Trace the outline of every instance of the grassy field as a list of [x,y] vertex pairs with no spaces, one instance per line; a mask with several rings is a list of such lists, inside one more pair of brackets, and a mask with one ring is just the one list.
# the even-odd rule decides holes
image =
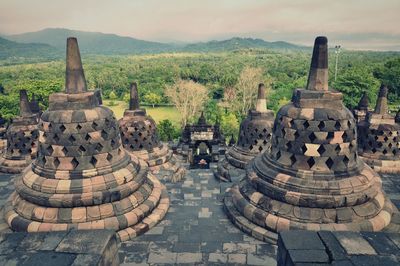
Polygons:
[[[153,107],[146,106],[145,108],[147,112],[156,122],[157,123],[162,120],[169,119],[174,125],[179,126],[180,122],[180,115],[178,111],[175,107],[157,107],[151,108]],[[122,101],[114,101],[115,105],[111,106],[109,105],[110,101],[108,100],[104,100],[104,105],[112,109],[118,119],[120,119],[123,115],[124,111],[128,108],[128,104],[126,102]]]

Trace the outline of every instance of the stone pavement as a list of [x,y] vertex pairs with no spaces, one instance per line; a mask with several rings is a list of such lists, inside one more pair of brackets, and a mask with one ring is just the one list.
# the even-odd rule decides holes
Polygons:
[[[202,169],[188,171],[184,183],[167,184],[171,202],[171,208],[163,221],[147,233],[131,241],[120,244],[119,252],[120,264],[125,265],[140,265],[185,263],[192,265],[197,264],[220,265],[224,264],[276,265],[276,259],[277,247],[257,240],[241,232],[227,219],[222,206],[220,189],[221,185],[223,190],[233,184],[220,183],[214,177],[212,171],[217,165],[213,164],[210,170]],[[384,189],[388,196],[399,209],[400,207],[400,179],[396,176],[384,175],[382,179]],[[8,196],[13,191],[12,176],[0,174],[0,207],[4,204]],[[0,230],[10,231],[4,223],[0,225]]]

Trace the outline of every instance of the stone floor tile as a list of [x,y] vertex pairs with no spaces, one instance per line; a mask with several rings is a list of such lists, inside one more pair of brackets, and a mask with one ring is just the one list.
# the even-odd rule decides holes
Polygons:
[[228,254],[228,263],[243,264],[247,263],[246,262],[246,254]]
[[190,253],[187,252],[183,253],[178,253],[177,256],[177,263],[198,263],[202,261],[202,253]]
[[209,254],[208,262],[221,263],[226,263],[228,258],[228,255],[227,254],[217,253],[209,253]]

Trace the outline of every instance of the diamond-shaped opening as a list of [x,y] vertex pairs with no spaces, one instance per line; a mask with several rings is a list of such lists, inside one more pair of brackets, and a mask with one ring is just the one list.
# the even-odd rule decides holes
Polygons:
[[91,139],[91,136],[87,133],[85,137],[85,140],[88,141]]
[[304,154],[307,150],[307,148],[305,144],[303,144],[303,147],[302,145],[301,149],[303,153]]
[[339,144],[337,144],[335,148],[335,151],[339,153],[341,150],[341,148]]
[[294,154],[290,157],[290,159],[293,166],[295,164],[297,160]]
[[376,136],[374,138],[376,142],[378,140],[378,136]]
[[258,137],[261,139],[263,136],[263,134],[259,134]]
[[111,142],[111,146],[114,147],[116,143],[114,139],[112,139]]
[[371,145],[373,144],[371,140],[369,140],[368,143],[369,146],[373,146]]
[[134,149],[134,145],[132,143],[130,146],[131,149]]
[[308,159],[307,162],[309,166],[309,168],[311,168],[315,165],[315,161],[313,157],[312,157]]
[[270,138],[272,136],[271,133],[268,133],[267,136],[267,138]]
[[65,154],[63,155],[67,155],[68,151],[66,147],[63,147],[62,152]]
[[101,135],[103,139],[106,139],[108,137],[108,133],[103,129],[101,132]]
[[385,136],[384,141],[387,142],[388,140],[388,138],[389,137]]
[[52,129],[52,123],[49,123],[48,128],[51,129]]
[[390,148],[392,148],[393,144],[391,143],[389,143],[388,146]]
[[110,153],[108,153],[106,159],[109,161],[111,161],[113,157]]
[[329,157],[326,161],[325,163],[329,169],[331,169],[334,163],[334,161]]
[[60,139],[59,136],[56,134],[54,134],[53,138],[57,143]]
[[347,142],[347,140],[348,136],[346,132],[344,132],[342,136],[343,141],[346,142]]
[[94,166],[96,166],[97,160],[93,155],[90,160],[90,163]]
[[142,133],[140,132],[137,134],[140,136],[142,136]]
[[98,124],[94,121],[93,120],[91,127],[92,125],[92,128],[96,130],[98,126]]
[[64,132],[66,129],[66,127],[62,124],[59,128],[61,132]]
[[143,149],[143,145],[141,143],[139,146],[139,149]]
[[290,126],[292,129],[295,125],[295,124],[294,120],[291,120],[290,122]]
[[96,151],[100,152],[103,148],[103,145],[101,143],[97,143],[95,147]]
[[265,139],[263,142],[264,146],[265,145],[268,143]]
[[82,128],[82,127],[79,123],[76,127],[77,130],[81,130]]
[[266,127],[265,129],[264,127],[263,132],[266,133],[267,131]]
[[54,162],[54,165],[57,169],[60,164],[60,162],[58,158],[56,157],[53,162]]
[[388,153],[386,149],[385,149],[381,152],[385,155]]
[[74,157],[71,161],[71,163],[74,169],[76,169],[79,164],[79,161]]
[[340,130],[341,126],[341,123],[338,121],[336,121],[335,126],[334,125],[335,129]]
[[249,148],[251,151],[253,149],[253,145],[250,145]]
[[334,132],[328,132],[327,136],[327,140],[333,139],[334,137]]
[[300,135],[297,130],[294,135],[296,139],[297,139]]
[[292,146],[292,143],[290,142],[289,141],[286,145],[288,150],[291,150]]
[[281,152],[279,150],[276,154],[276,159],[279,160],[281,156]]
[[325,145],[321,145],[318,149],[317,151],[318,151],[320,155],[324,155],[323,154],[326,150],[324,146]]
[[393,132],[391,130],[389,133],[389,136],[392,136],[393,134]]
[[311,142],[314,142],[317,137],[316,136],[313,131],[309,136],[309,140],[310,138]]
[[325,124],[324,121],[321,121],[318,126],[318,128],[322,131],[323,128],[325,128]]
[[259,151],[260,153],[263,149],[260,145],[258,149]]
[[308,121],[305,121],[303,124],[304,128],[307,129],[310,125]]
[[383,143],[382,142],[378,142],[377,145],[380,149],[383,145]]
[[285,129],[283,128],[282,128],[281,132],[283,139],[285,137],[286,133]]
[[350,120],[347,122],[348,127],[350,128],[352,124]]
[[347,166],[349,162],[349,158],[346,156],[344,156],[343,161],[346,166]]
[[377,149],[375,147],[370,150],[374,153],[376,153]]
[[86,148],[84,146],[80,145],[79,148],[79,149],[82,153],[86,152]]
[[76,141],[76,138],[72,135],[71,134],[68,140],[72,143]]
[[54,148],[53,150],[52,145],[49,145],[46,150],[50,156],[53,152],[54,150]]
[[254,132],[258,132],[258,128],[253,129],[256,131]]
[[395,155],[397,154],[397,150],[394,149],[392,152],[394,156]]

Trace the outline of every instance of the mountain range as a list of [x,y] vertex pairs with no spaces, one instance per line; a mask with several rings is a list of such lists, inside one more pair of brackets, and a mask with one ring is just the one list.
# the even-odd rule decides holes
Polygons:
[[50,28],[34,32],[25,33],[14,35],[1,35],[0,40],[0,59],[12,57],[58,57],[64,54],[66,39],[68,37],[73,36],[78,38],[80,48],[82,53],[87,54],[113,55],[142,54],[170,52],[178,52],[182,51],[191,52],[202,52],[225,51],[241,49],[248,49],[252,48],[257,49],[292,50],[310,49],[309,48],[281,41],[275,42],[268,42],[262,39],[242,38],[237,37],[226,40],[194,43],[190,44],[180,44],[155,42],[142,40],[130,37],[125,37],[113,34],[108,34],[97,32],[90,32],[80,31],[58,28]]

